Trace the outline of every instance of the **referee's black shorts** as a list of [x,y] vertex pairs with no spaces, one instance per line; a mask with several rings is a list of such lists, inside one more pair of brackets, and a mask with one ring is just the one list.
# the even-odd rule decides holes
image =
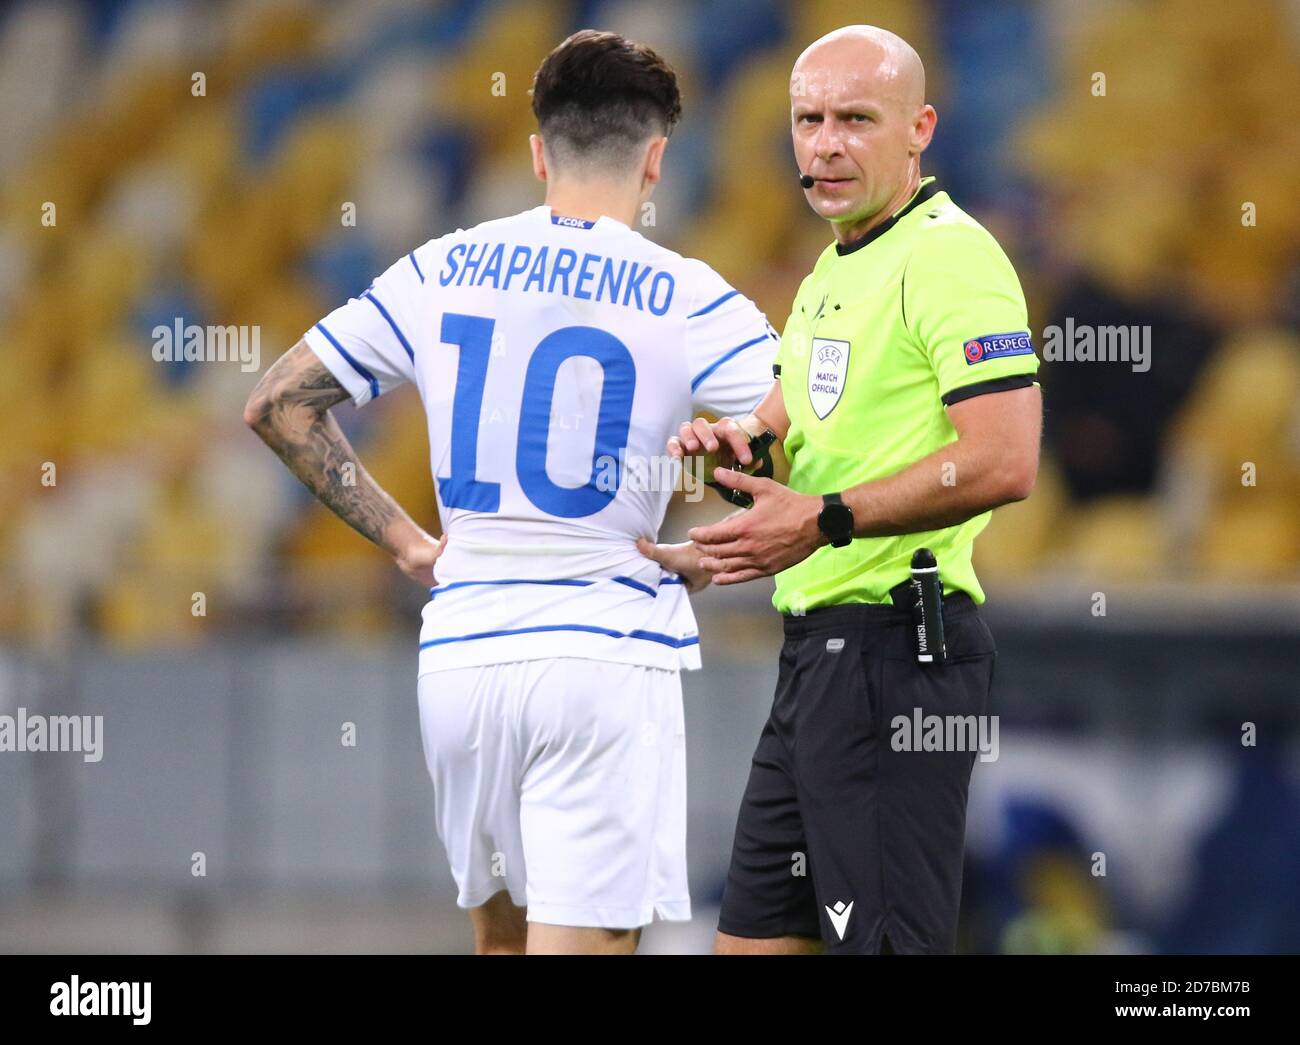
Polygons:
[[741,805],[718,930],[746,938],[821,937],[828,952],[880,953],[883,940],[896,953],[953,953],[961,889],[968,785],[977,750],[896,750],[908,736],[892,724],[898,715],[915,724],[917,716],[987,716],[995,656],[994,640],[973,601],[957,592],[943,602],[948,661],[940,666],[923,666],[915,661],[910,611],[889,605],[840,605],[785,617],[777,687],[771,713],[758,742]]

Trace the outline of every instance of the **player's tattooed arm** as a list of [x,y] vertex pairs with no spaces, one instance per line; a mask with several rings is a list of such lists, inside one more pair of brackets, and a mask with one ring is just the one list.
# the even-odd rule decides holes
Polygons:
[[365,470],[330,410],[349,395],[304,341],[300,342],[271,366],[250,395],[244,410],[244,420],[318,499],[348,525],[393,556],[404,573],[423,584],[433,585],[433,563],[443,546],[424,531]]

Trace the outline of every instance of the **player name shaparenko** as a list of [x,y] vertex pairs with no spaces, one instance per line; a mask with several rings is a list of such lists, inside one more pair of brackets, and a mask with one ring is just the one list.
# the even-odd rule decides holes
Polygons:
[[457,243],[448,249],[439,278],[441,286],[490,286],[499,290],[509,290],[516,280],[516,289],[526,292],[558,293],[578,299],[616,304],[661,316],[668,312],[676,284],[671,273],[646,264],[589,253],[580,254],[569,248],[559,248],[552,254],[548,247],[484,243]]

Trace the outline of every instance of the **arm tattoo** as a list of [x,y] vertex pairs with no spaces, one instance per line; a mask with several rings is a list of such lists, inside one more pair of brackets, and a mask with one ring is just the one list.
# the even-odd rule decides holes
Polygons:
[[392,521],[409,517],[363,468],[329,408],[348,398],[348,394],[303,340],[271,366],[251,394],[245,414],[249,425],[318,499],[349,526],[392,554],[395,550],[386,543],[385,534]]

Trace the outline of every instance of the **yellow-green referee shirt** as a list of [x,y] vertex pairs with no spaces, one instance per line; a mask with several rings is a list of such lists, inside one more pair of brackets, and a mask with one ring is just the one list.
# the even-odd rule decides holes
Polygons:
[[[791,424],[784,446],[791,465],[789,487],[809,495],[835,492],[895,473],[958,438],[944,407],[975,395],[1028,386],[1039,365],[1031,343],[1024,296],[1012,265],[992,235],[951,201],[930,177],[923,179],[912,199],[889,219],[853,243],[829,245],[799,289],[778,350],[779,379]],[[889,590],[908,578],[912,552],[926,546],[935,553],[945,592],[964,591],[980,604],[985,598],[971,564],[973,541],[991,517],[989,511],[950,528],[891,537],[860,538],[843,548],[822,547],[805,560],[777,575],[774,605],[784,613],[797,613],[832,604],[889,602]]]

